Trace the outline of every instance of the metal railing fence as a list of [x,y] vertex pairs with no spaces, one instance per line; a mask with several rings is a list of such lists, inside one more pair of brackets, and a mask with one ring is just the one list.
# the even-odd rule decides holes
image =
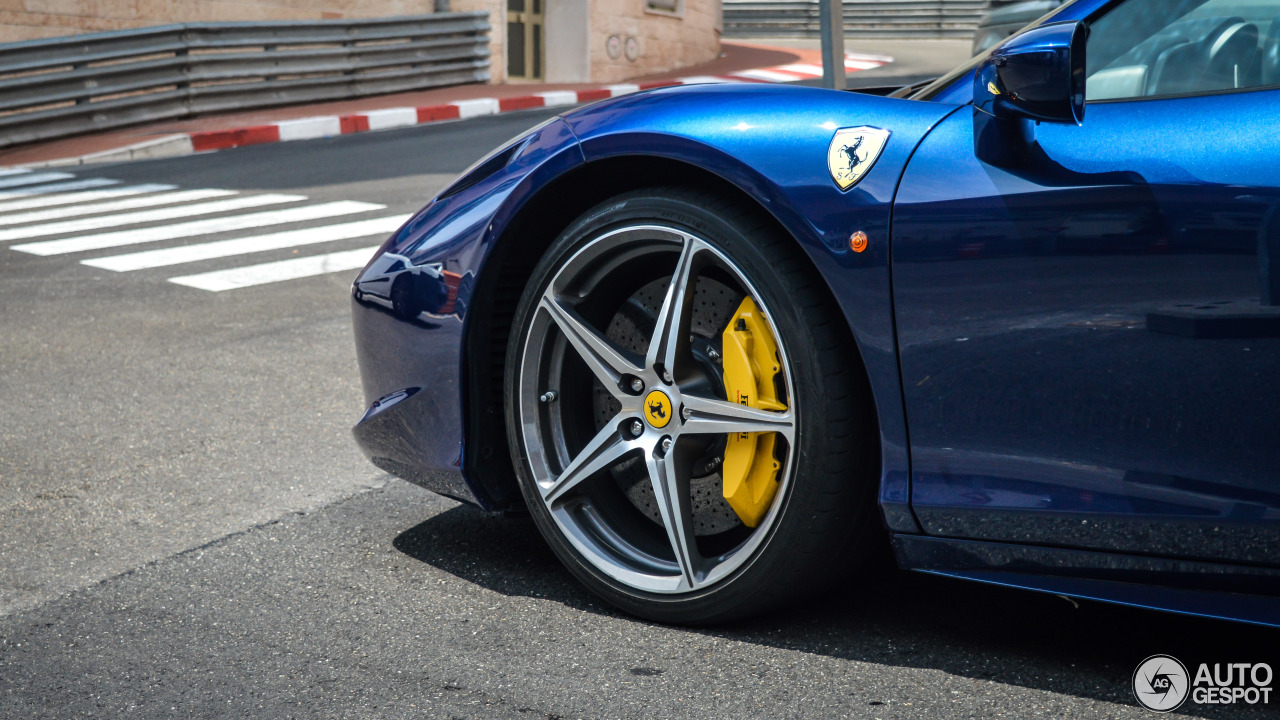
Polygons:
[[[970,38],[988,5],[988,0],[843,0],[844,35],[851,37],[915,38]],[[820,17],[818,0],[787,0],[772,2],[765,0],[723,0],[723,24],[725,37],[819,37]]]
[[487,12],[461,12],[389,18],[275,22],[194,23],[0,44],[0,147],[200,114],[349,98],[489,80],[489,57]]

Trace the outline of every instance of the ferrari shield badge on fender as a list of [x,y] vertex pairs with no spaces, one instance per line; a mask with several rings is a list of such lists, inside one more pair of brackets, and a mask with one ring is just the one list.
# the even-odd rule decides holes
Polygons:
[[891,133],[887,130],[866,126],[838,129],[830,144],[827,158],[829,170],[833,179],[842,190],[846,190],[856,184],[874,164],[880,155]]

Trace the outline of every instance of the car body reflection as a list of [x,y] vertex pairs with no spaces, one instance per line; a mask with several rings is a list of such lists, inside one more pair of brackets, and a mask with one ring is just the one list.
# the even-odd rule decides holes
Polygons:
[[423,312],[433,316],[447,316],[460,313],[459,302],[465,307],[466,298],[459,300],[460,290],[466,291],[470,286],[471,273],[464,275],[446,270],[439,261],[416,265],[406,256],[393,253],[378,256],[354,284],[352,292],[356,301],[389,309],[399,318],[409,320],[417,319]]

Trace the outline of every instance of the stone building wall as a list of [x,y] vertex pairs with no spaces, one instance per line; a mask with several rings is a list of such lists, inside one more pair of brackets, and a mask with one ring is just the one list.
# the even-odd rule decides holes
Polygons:
[[[722,23],[721,0],[668,0],[653,4],[675,8],[675,12],[648,11],[649,0],[545,0],[545,80],[549,82],[615,82],[704,63],[717,58]],[[452,10],[488,10],[490,14],[494,82],[506,82],[507,0],[450,0]]]
[[720,0],[680,0],[655,5],[677,7],[676,14],[647,10],[646,0],[589,0],[591,14],[589,52],[590,82],[615,82],[634,77],[658,73],[711,61],[720,54]]

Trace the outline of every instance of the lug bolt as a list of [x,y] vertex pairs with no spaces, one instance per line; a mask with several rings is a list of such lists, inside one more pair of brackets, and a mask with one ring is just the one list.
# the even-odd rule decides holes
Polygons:
[[662,377],[663,381],[669,384],[672,382],[672,376],[670,372],[664,369],[662,373]]
[[558,395],[556,391],[552,390],[544,393],[539,397],[540,402],[544,404],[554,402],[558,399]]
[[687,407],[682,407],[681,413],[682,417],[685,421],[689,420],[692,414],[691,408]]
[[639,437],[644,432],[644,427],[640,420],[633,420],[630,425],[630,431],[633,437]]
[[661,447],[664,453],[669,452],[673,444],[672,438],[668,437],[664,437],[661,442]]
[[644,390],[644,385],[643,381],[639,378],[633,378],[630,383],[630,387],[633,392],[637,394]]

